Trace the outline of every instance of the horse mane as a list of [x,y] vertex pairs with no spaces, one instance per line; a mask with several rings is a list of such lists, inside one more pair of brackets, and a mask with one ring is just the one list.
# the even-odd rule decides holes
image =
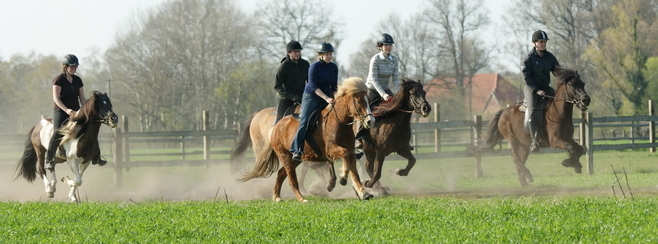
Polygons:
[[347,95],[350,96],[354,96],[360,93],[364,93],[367,91],[367,87],[365,83],[363,82],[362,78],[356,77],[350,77],[341,82],[340,86],[339,84],[338,91],[337,90],[336,98]]
[[566,68],[558,67],[553,71],[556,78],[556,85],[559,86],[563,85],[567,82],[575,78],[580,78],[580,77],[577,71],[572,69]]
[[403,78],[400,86],[400,90],[397,93],[394,98],[391,102],[382,102],[371,111],[377,116],[381,116],[386,115],[389,113],[397,111],[400,107],[404,105],[406,100],[409,100],[405,98],[410,94],[404,91],[408,91],[416,85],[420,84],[414,80]]
[[91,91],[92,95],[90,97],[81,107],[76,114],[70,117],[68,123],[64,125],[60,128],[60,132],[65,136],[62,139],[63,142],[73,138],[76,138],[82,135],[85,130],[87,123],[91,121],[91,119],[96,117],[95,103],[97,96],[102,95],[102,93],[98,91]]

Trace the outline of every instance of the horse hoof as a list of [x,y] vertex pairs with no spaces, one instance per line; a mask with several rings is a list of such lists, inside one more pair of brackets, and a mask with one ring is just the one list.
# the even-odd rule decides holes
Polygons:
[[334,188],[334,186],[333,186],[329,184],[328,184],[326,189],[327,189],[328,192],[332,192],[332,191]]
[[283,200],[279,197],[275,197],[273,200],[276,202],[280,202]]
[[52,192],[47,192],[46,195],[50,198],[54,198],[54,193]]
[[409,174],[403,169],[397,169],[396,172],[397,175],[400,176],[406,176]]
[[574,172],[579,174],[582,173],[582,167],[574,167]]
[[345,178],[341,178],[339,182],[342,186],[345,186],[347,183],[347,179]]
[[371,188],[373,187],[373,185],[372,181],[368,180],[364,180],[361,182],[364,187]]
[[369,200],[375,196],[369,193],[365,192],[363,195],[363,200]]

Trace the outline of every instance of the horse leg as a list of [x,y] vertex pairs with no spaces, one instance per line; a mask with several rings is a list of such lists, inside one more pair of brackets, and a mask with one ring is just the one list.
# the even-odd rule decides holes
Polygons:
[[56,177],[54,168],[53,164],[53,168],[46,170],[46,173],[42,174],[41,175],[44,182],[46,195],[50,198],[54,198],[54,193],[56,190],[56,182],[57,184]]
[[64,181],[70,188],[69,195],[69,199],[73,202],[79,202],[76,195],[77,187],[82,185],[82,175],[85,170],[89,164],[89,161],[85,164],[79,164],[83,160],[79,158],[74,158],[69,160],[68,159],[71,169],[74,174],[74,179],[70,179],[69,177],[65,177],[61,179],[63,183]]
[[374,184],[378,182],[381,177],[381,172],[383,163],[385,156],[377,152],[375,158],[374,163],[369,165],[367,164],[366,170],[367,170],[369,175],[371,179],[366,181],[365,181],[364,185],[365,187],[372,188]]
[[564,149],[569,153],[569,158],[565,159],[561,164],[565,167],[572,167],[574,168],[574,172],[578,173],[582,173],[582,165],[579,161],[579,158],[584,154],[584,150],[582,146],[581,146],[575,142],[566,142],[565,145]]
[[[327,189],[330,193],[333,190],[336,184],[336,179],[337,179],[334,166],[334,162],[332,161],[328,161],[327,164],[328,170],[330,175],[330,179],[327,184]],[[316,173],[324,179],[326,180],[323,175],[318,171],[320,170],[316,170]]]
[[304,185],[305,179],[309,169],[309,162],[302,162],[301,165],[301,170],[298,181],[299,182],[300,190],[301,191],[306,191],[304,187]]
[[298,182],[295,168],[297,167],[298,163],[296,162],[292,162],[292,158],[290,160],[292,164],[284,164],[284,167],[288,176],[289,183],[291,187],[293,192],[296,196],[298,201],[304,203],[309,201],[305,199],[304,198],[299,190]]
[[404,169],[399,169],[399,167],[396,171],[396,174],[400,176],[407,176],[415,164],[416,163],[416,159],[415,158],[409,149],[410,148],[404,148],[404,149],[397,151],[398,155],[399,155],[408,160],[408,163]]
[[273,200],[277,202],[281,202],[282,200],[280,195],[281,191],[281,187],[283,182],[286,178],[287,177],[287,173],[283,166],[282,168],[280,168],[277,174],[277,179],[276,177],[275,186],[273,192]]
[[343,173],[341,174],[341,178],[346,177],[349,172],[352,176],[353,187],[357,194],[360,199],[367,200],[372,199],[373,195],[367,192],[361,182],[357,168],[356,164],[357,162],[356,157],[354,151],[350,152],[345,148],[341,148],[342,151],[337,155],[343,155],[342,159],[343,161]]
[[517,143],[510,143],[510,147],[512,151],[513,160],[517,171],[518,177],[520,184],[524,187],[529,186],[529,182],[533,182],[533,178],[530,172],[525,165],[525,161],[526,162],[529,155],[529,147],[524,146]]

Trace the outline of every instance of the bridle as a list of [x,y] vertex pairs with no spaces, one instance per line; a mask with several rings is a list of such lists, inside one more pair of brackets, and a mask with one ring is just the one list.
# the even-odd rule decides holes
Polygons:
[[586,94],[582,94],[578,95],[573,89],[571,85],[567,84],[563,84],[567,86],[567,99],[558,98],[554,96],[547,95],[543,95],[543,97],[550,98],[556,100],[562,101],[576,105],[580,105],[582,107],[587,107],[581,102],[583,101],[585,96],[587,96]]
[[[398,109],[398,111],[407,113],[411,113],[410,114],[415,112],[419,114],[422,114],[422,105],[425,104],[429,105],[430,104],[426,101],[419,103],[414,99],[413,100],[414,95],[410,92],[409,93],[410,98],[413,108],[413,110],[408,110]],[[409,90],[409,92],[412,88],[417,87],[423,87],[419,84],[413,84]]]

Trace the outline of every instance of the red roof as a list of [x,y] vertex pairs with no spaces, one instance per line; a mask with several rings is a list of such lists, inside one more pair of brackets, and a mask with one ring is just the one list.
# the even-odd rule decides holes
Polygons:
[[[473,114],[480,114],[487,119],[492,117],[497,111],[523,99],[522,91],[516,87],[497,73],[485,73],[483,74],[475,74],[472,78],[473,85],[472,88],[472,108]],[[426,94],[426,99],[436,101],[438,97],[445,97],[450,96],[455,92],[448,88],[454,88],[456,84],[453,78],[444,78],[442,79],[436,78],[424,86],[431,87]],[[467,77],[464,81],[464,87],[468,87],[469,82]]]

